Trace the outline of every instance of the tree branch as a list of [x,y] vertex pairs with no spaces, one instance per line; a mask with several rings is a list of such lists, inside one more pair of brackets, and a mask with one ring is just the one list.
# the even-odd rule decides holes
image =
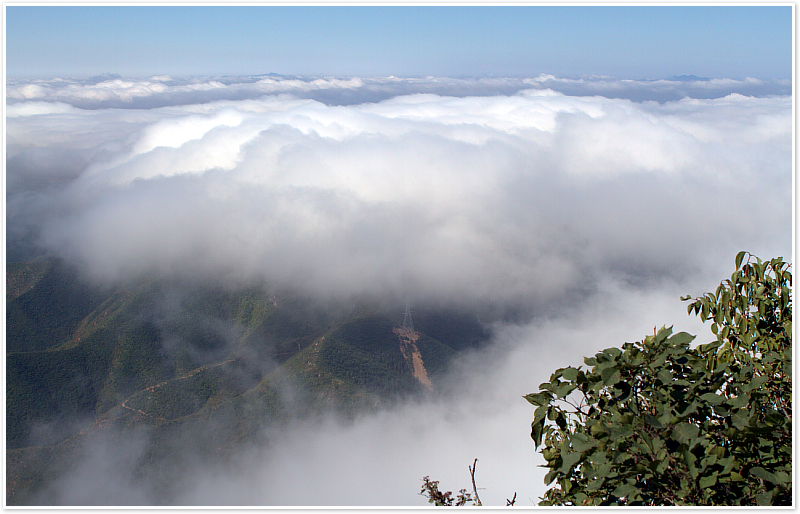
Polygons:
[[477,492],[477,489],[474,475],[475,473],[476,464],[478,459],[475,458],[473,465],[468,467],[470,471],[472,482],[474,495],[475,503],[478,507],[482,505]]

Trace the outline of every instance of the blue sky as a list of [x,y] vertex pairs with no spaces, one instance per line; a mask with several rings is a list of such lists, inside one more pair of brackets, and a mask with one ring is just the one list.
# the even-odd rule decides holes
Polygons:
[[792,77],[792,6],[490,6],[314,6],[17,6],[6,6],[6,73],[9,78],[84,76],[112,73],[135,77],[158,74],[185,75],[231,75],[267,73],[348,76],[535,76],[548,72],[559,76],[608,75],[619,78],[661,78],[677,75],[737,78],[783,79]]

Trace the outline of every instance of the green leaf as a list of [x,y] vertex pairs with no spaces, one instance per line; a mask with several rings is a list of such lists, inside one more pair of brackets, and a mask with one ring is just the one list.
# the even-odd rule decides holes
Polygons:
[[705,457],[701,459],[701,469],[705,469],[714,465],[717,461],[717,455],[712,451],[711,453],[707,453]]
[[623,498],[628,496],[632,494],[637,490],[635,486],[630,484],[622,484],[615,489],[611,494],[619,498]]
[[573,503],[576,505],[583,505],[584,500],[588,500],[588,496],[582,492],[578,492],[577,494],[576,492],[575,498]]
[[775,475],[767,471],[761,467],[754,467],[750,469],[750,474],[764,480],[766,480],[776,485],[782,485],[782,481]]
[[590,481],[586,487],[586,490],[589,491],[597,490],[601,488],[605,480],[605,477],[601,477],[594,480]]
[[[590,449],[594,447],[598,444],[597,440],[590,439],[583,434],[574,434],[571,440],[573,450],[577,452],[583,453]],[[584,437],[579,438],[579,435]]]
[[673,438],[681,444],[689,445],[698,436],[699,428],[692,424],[683,422],[685,423],[680,423],[673,428]]
[[620,428],[615,428],[609,431],[609,435],[612,439],[616,440],[620,440],[628,437],[634,433],[633,429],[628,425],[624,425]]
[[776,485],[783,486],[787,486],[791,479],[789,475],[784,471],[778,471],[773,475],[777,481]]
[[599,437],[607,433],[607,429],[605,427],[601,422],[597,422],[589,427],[589,430],[592,435],[596,437]]
[[532,422],[531,426],[532,428],[531,433],[531,437],[535,444],[534,448],[538,448],[541,443],[542,439],[542,435],[544,426],[544,419],[540,422],[535,422],[537,421]]
[[621,379],[621,375],[619,370],[611,367],[603,369],[601,373],[601,377],[604,383],[609,386],[618,383]]
[[772,488],[772,490],[762,493],[756,495],[755,499],[757,505],[761,506],[765,506],[772,505],[773,501],[772,500],[776,490]]
[[557,470],[561,473],[568,474],[572,467],[579,462],[583,454],[579,452],[574,452],[566,453],[562,452],[562,466]]
[[745,251],[740,251],[736,256],[735,261],[735,265],[737,269],[739,269],[743,260],[744,257],[747,252]]
[[749,412],[745,409],[740,409],[734,413],[731,417],[732,422],[735,428],[740,430],[744,430],[749,428],[749,423],[750,419]]
[[706,393],[702,395],[699,398],[713,405],[717,405],[723,402],[725,398],[714,393]]
[[535,406],[540,406],[547,405],[551,401],[552,397],[552,393],[548,392],[541,392],[537,393],[533,393],[525,395],[524,398],[530,403]]
[[732,477],[732,470],[734,466],[739,464],[734,457],[731,455],[722,459],[721,457],[717,464],[723,467],[721,474],[725,475],[726,474],[731,473]]
[[696,337],[685,332],[679,332],[667,340],[674,345],[677,346],[687,345],[692,342]]
[[707,476],[700,477],[698,482],[698,486],[702,489],[713,487],[717,482],[717,478],[718,472],[714,471],[711,475]]
[[556,397],[560,399],[565,397],[574,390],[577,386],[577,384],[569,382],[564,382],[556,391]]
[[695,455],[691,452],[685,449],[682,453],[683,457],[683,460],[689,471],[690,475],[693,479],[697,479],[699,473],[695,465],[696,459]]
[[572,381],[576,381],[577,379],[579,370],[575,368],[569,367],[563,369],[561,375],[565,380]]
[[765,421],[768,426],[773,427],[780,427],[790,421],[787,418],[780,414],[776,412],[771,412],[773,413],[768,413],[765,417]]
[[656,418],[648,414],[649,415],[645,415],[645,422],[655,428],[659,429],[663,428],[664,425]]
[[728,404],[733,408],[738,409],[745,407],[750,401],[750,393],[743,393],[735,397],[728,400]]

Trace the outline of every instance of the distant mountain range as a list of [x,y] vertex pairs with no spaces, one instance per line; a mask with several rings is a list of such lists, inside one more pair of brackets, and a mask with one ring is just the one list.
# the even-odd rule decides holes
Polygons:
[[95,437],[121,437],[145,426],[151,435],[146,456],[139,464],[142,472],[174,462],[182,434],[192,434],[193,444],[210,459],[224,459],[238,444],[263,437],[265,427],[278,429],[290,420],[331,410],[347,417],[386,406],[399,399],[431,394],[453,357],[462,350],[479,346],[488,337],[485,329],[475,316],[441,310],[415,313],[415,331],[402,328],[403,305],[385,307],[373,302],[345,302],[322,304],[293,293],[256,286],[238,291],[152,279],[105,289],[86,285],[72,268],[57,260],[42,259],[23,263],[7,263],[6,357],[7,505],[26,505],[51,480],[66,472],[72,455]]
[[673,75],[673,76],[666,80],[683,82],[704,81],[710,81],[711,79],[707,77],[700,77],[693,75],[681,75],[677,76]]

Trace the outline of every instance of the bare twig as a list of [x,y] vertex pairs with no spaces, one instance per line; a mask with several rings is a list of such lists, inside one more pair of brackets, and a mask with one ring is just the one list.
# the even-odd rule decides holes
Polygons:
[[473,465],[469,467],[472,481],[474,496],[475,503],[478,507],[482,505],[477,492],[477,489],[474,475],[475,473],[476,464],[478,459],[475,458]]
[[512,506],[515,504],[516,498],[516,493],[515,491],[513,498],[510,500],[507,499],[507,506]]

